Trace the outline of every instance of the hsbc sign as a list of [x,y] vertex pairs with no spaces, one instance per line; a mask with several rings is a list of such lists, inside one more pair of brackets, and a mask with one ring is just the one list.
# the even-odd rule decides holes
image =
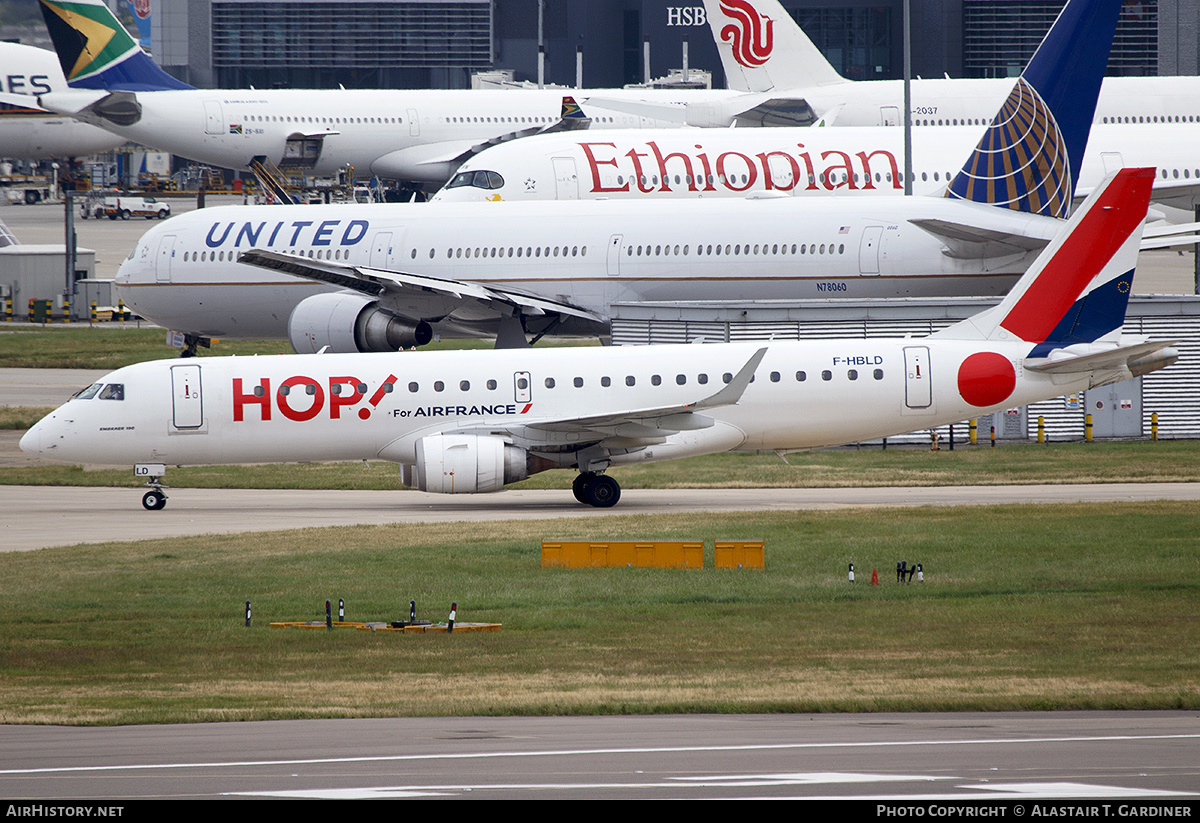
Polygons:
[[667,7],[667,26],[704,26],[708,24],[704,6],[694,6],[692,7]]

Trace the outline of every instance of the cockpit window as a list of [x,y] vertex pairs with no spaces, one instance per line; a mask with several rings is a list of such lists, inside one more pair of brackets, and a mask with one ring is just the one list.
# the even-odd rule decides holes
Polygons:
[[457,174],[447,185],[447,189],[471,186],[482,189],[501,189],[504,185],[504,179],[499,173],[492,171],[465,171]]
[[124,400],[124,385],[120,383],[114,383],[106,385],[99,395],[99,399],[106,400]]
[[95,383],[77,392],[72,398],[73,399],[89,400],[93,398],[99,391],[103,384],[99,383]]

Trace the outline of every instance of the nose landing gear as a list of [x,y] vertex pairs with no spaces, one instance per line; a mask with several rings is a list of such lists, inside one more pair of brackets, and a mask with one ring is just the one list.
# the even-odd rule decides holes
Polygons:
[[136,464],[135,469],[135,476],[139,478],[148,478],[145,484],[150,490],[143,495],[142,504],[147,510],[156,511],[164,508],[168,497],[163,490],[169,487],[162,483],[162,479],[165,474],[165,464]]

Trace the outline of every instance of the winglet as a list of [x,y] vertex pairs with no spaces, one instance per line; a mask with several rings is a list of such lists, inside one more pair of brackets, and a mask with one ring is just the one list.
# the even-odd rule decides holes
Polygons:
[[697,410],[737,404],[754,375],[755,371],[767,352],[767,348],[763,347],[757,350],[726,386],[716,393],[698,402],[691,410]]
[[193,88],[172,77],[156,65],[142,50],[101,0],[39,0],[43,16],[69,86],[73,88],[132,91],[179,90]]
[[1068,215],[1090,131],[1122,0],[1069,0],[967,162],[947,187],[945,197],[971,200],[1020,211],[1064,218]]

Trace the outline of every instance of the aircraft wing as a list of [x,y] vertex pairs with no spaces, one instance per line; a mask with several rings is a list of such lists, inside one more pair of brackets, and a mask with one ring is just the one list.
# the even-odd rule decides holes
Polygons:
[[471,301],[494,308],[499,314],[508,315],[514,309],[522,315],[555,315],[579,318],[598,323],[605,323],[604,319],[592,311],[563,302],[538,297],[507,288],[392,271],[345,265],[287,254],[255,249],[239,255],[239,262],[329,284],[378,298],[385,306],[390,299],[435,294],[461,302]]
[[[698,412],[708,409],[737,404],[767,351],[763,346],[752,355],[730,382],[714,393],[687,403],[671,406],[636,409],[610,414],[544,420],[507,429],[507,433],[522,444],[530,448],[547,447],[567,442],[574,444],[591,442],[601,449],[630,449],[661,443],[669,436],[682,431],[692,431],[712,427],[716,421]],[[473,426],[445,433],[470,433],[477,430]],[[490,432],[494,432],[496,427],[482,427]]]

